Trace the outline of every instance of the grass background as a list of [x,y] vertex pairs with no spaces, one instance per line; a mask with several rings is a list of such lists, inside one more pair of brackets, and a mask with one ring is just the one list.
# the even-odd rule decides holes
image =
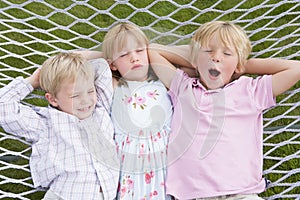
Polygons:
[[[279,0],[253,0],[249,1],[233,0],[218,1],[214,0],[198,0],[194,1],[180,0],[169,1],[139,0],[121,1],[107,0],[73,1],[69,0],[59,1],[48,0],[44,1],[6,0],[0,2],[0,69],[0,87],[12,80],[6,77],[27,76],[48,57],[60,51],[67,51],[77,49],[101,49],[100,45],[108,29],[119,21],[130,21],[140,26],[148,36],[151,42],[156,42],[164,44],[188,44],[193,33],[201,24],[215,19],[236,21],[240,25],[244,27],[253,43],[253,57],[279,57],[300,60],[299,27],[300,4],[298,0],[283,3]],[[265,142],[271,145],[264,145],[264,151],[270,159],[266,158],[264,162],[264,168],[267,178],[275,183],[293,169],[299,169],[295,173],[287,177],[284,182],[276,185],[260,195],[264,197],[273,196],[285,192],[286,199],[295,199],[295,194],[300,194],[300,188],[299,184],[300,176],[299,168],[300,164],[299,153],[299,121],[300,111],[299,107],[286,114],[284,113],[300,100],[300,92],[293,94],[287,101],[283,100],[290,94],[284,94],[278,97],[279,106],[265,113],[266,123],[279,115],[296,116],[297,123],[293,117],[276,120],[266,127]],[[0,186],[0,194],[22,194],[23,198],[34,199],[41,199],[44,193],[43,191],[25,192],[32,191],[29,167],[27,158],[30,154],[30,149],[28,143],[1,134],[0,146],[2,155],[8,150],[14,152],[21,152],[19,156],[11,159],[10,154],[1,157]],[[27,103],[46,106],[46,101],[33,97],[26,100]],[[293,127],[270,138],[271,133],[294,122]],[[270,158],[283,158],[292,154],[296,156],[278,165],[279,160]],[[291,191],[283,192],[288,188],[287,183],[299,183]],[[12,164],[14,168],[6,168],[5,162]],[[272,144],[276,144],[281,147],[274,149]],[[42,95],[42,91],[36,91],[35,94]],[[299,88],[299,82],[292,90]],[[20,184],[18,179],[28,184]],[[12,199],[15,197],[8,197],[2,199]],[[290,141],[283,145],[282,141]],[[273,4],[278,4],[274,10]],[[11,181],[5,182],[8,177]],[[255,11],[250,9],[256,7]],[[0,127],[0,132],[4,132]]]

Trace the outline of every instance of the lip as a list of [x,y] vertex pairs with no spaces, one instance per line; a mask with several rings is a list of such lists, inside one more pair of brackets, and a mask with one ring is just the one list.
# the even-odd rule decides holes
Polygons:
[[81,112],[86,112],[90,111],[92,106],[88,106],[83,108],[77,109]]
[[219,70],[215,69],[209,69],[208,72],[209,78],[212,80],[217,80],[221,74],[221,72]]
[[131,69],[133,70],[139,68],[141,68],[143,66],[139,64],[140,65],[134,65]]

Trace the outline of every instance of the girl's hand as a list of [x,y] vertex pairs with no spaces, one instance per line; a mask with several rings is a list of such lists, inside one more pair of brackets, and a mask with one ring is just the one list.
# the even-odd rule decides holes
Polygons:
[[40,73],[41,69],[39,68],[35,70],[32,75],[26,78],[25,80],[29,83],[31,84],[34,89],[38,88],[40,85],[39,79],[40,75]]

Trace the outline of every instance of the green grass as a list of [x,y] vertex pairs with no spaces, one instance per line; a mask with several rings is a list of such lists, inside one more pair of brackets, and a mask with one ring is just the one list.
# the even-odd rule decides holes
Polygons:
[[[128,18],[136,9],[145,8],[155,0],[133,0],[129,1],[132,6],[121,4],[114,6],[116,0],[89,0],[88,5],[79,4],[71,8],[69,6],[73,4],[72,0],[57,1],[47,0],[45,2],[58,9],[68,9],[69,15],[64,12],[53,13],[54,9],[41,2],[32,2],[22,7],[31,12],[26,12],[22,9],[16,8],[6,9],[0,13],[0,21],[14,18],[26,20],[26,24],[15,20],[0,24],[0,69],[4,69],[6,64],[17,69],[27,69],[23,71],[0,71],[0,80],[5,74],[11,77],[24,76],[33,70],[30,66],[34,63],[40,65],[49,56],[61,50],[71,50],[81,48],[99,49],[99,45],[102,41],[107,30],[117,20],[103,12],[96,14],[97,10],[105,10],[109,9],[111,14],[118,18],[123,19]],[[178,41],[182,36],[191,35],[197,29],[198,25],[215,19],[220,15],[220,11],[225,11],[232,8],[242,1],[238,0],[225,0],[216,6],[214,10],[198,16],[198,10],[204,10],[215,4],[218,0],[196,0],[191,7],[182,8],[170,15],[175,10],[179,7],[167,1],[158,1],[149,9],[154,15],[141,11],[130,17],[130,21],[142,27],[151,41],[166,44],[172,43],[179,44],[189,44],[189,38]],[[260,28],[266,27],[258,33],[251,35],[250,39],[254,42],[267,37],[277,29],[277,33],[271,36],[276,40],[270,40],[254,45],[252,56],[272,46],[281,48],[296,41],[300,37],[290,37],[276,44],[279,39],[297,30],[299,35],[299,26],[281,26],[290,22],[299,15],[300,5],[296,1],[292,3],[286,3],[272,11],[268,16],[277,15],[289,9],[297,14],[285,15],[276,20],[265,18],[256,21],[249,26],[247,20],[256,18],[269,11],[269,8],[260,8],[244,16],[242,11],[234,10],[223,15],[219,20],[234,20],[238,18],[247,21],[239,24],[246,27],[246,31],[250,33]],[[300,145],[290,144],[279,147],[268,156],[283,157],[295,153],[300,149]],[[19,193],[32,189],[19,184],[8,183],[0,185],[0,191]],[[0,142],[0,146],[18,152],[28,147],[21,142],[6,139]],[[29,172],[21,170],[9,169],[0,171],[1,175],[18,179],[30,176]],[[269,139],[268,143],[279,143],[294,137],[296,133],[287,131]],[[288,170],[299,168],[300,163],[299,158],[289,160],[276,168],[276,170]],[[299,40],[298,45],[284,50],[275,57],[284,57],[298,53],[293,59],[299,60]],[[283,114],[289,107],[277,107],[264,114],[267,118]],[[250,0],[240,5],[238,9],[249,9],[266,1],[260,0]],[[260,195],[267,197],[282,192],[286,187],[277,186],[269,189]],[[285,126],[293,121],[293,119],[281,119],[272,123],[272,127]],[[44,106],[48,104],[43,100],[31,99],[26,101],[32,104]],[[30,199],[41,199],[44,192],[38,192],[25,196]],[[285,182],[299,182],[300,174],[296,173],[288,178]],[[279,179],[283,174],[270,173],[265,176],[272,181]],[[268,169],[278,162],[272,160],[264,160],[264,169]],[[177,35],[158,37],[159,35],[172,29]],[[267,51],[258,57],[272,57],[276,51]],[[25,166],[29,162],[23,158],[12,163]],[[90,23],[74,23],[76,18],[83,19],[90,18]],[[21,5],[27,2],[26,0],[9,0],[12,4]],[[297,102],[300,98],[299,93],[289,99],[289,102]],[[173,0],[181,6],[191,2],[186,0]],[[295,109],[288,115],[300,116],[299,109]],[[0,1],[0,8],[9,8],[7,3]],[[289,194],[299,194],[299,187],[289,192]],[[187,21],[193,18],[190,24],[182,26],[178,24]],[[279,3],[280,0],[267,1],[266,4]],[[65,30],[56,28],[56,26],[70,27]],[[270,151],[270,147],[265,146],[264,152]],[[7,39],[17,42],[7,44]],[[287,95],[280,95],[278,101],[282,99]],[[157,17],[166,17],[162,20],[157,20]],[[13,54],[5,57],[7,51]],[[145,30],[150,24],[152,29]],[[42,19],[46,16],[49,16],[47,20]],[[294,88],[299,88],[299,82]],[[293,141],[300,141],[299,137]],[[79,35],[91,38],[90,40]],[[9,81],[0,81],[4,84]],[[41,16],[41,18],[34,17],[36,15]],[[31,152],[25,152],[27,156]],[[41,91],[36,93],[42,95]],[[27,30],[26,34],[22,33]]]

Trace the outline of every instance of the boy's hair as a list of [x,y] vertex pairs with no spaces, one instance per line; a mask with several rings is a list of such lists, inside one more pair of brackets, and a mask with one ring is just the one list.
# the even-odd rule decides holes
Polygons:
[[94,76],[94,71],[91,65],[89,65],[87,61],[78,54],[72,53],[60,53],[47,59],[43,64],[41,69],[40,78],[40,85],[42,89],[51,94],[55,96],[59,90],[61,85],[62,81],[67,80],[71,83],[75,81],[77,77],[81,77],[87,79]]
[[[148,38],[145,34],[140,28],[135,25],[131,23],[120,23],[110,29],[105,36],[102,45],[103,58],[110,60],[110,62],[112,62],[116,59],[116,55],[121,52],[126,45],[128,40],[126,39],[130,36],[132,36],[136,39],[138,46],[148,48],[149,42]],[[113,76],[118,80],[122,77],[118,70],[114,71],[112,71]],[[149,67],[149,71],[150,75],[156,77],[152,71],[152,67]],[[152,78],[151,80],[152,80],[156,78]]]
[[192,63],[195,64],[201,47],[207,47],[209,42],[215,35],[220,39],[224,46],[230,46],[230,45],[234,47],[238,55],[238,63],[237,68],[242,70],[245,63],[252,50],[251,43],[247,35],[243,29],[239,26],[231,22],[227,21],[211,21],[213,22],[208,22],[199,27],[195,33],[192,38],[191,45],[191,53]]

